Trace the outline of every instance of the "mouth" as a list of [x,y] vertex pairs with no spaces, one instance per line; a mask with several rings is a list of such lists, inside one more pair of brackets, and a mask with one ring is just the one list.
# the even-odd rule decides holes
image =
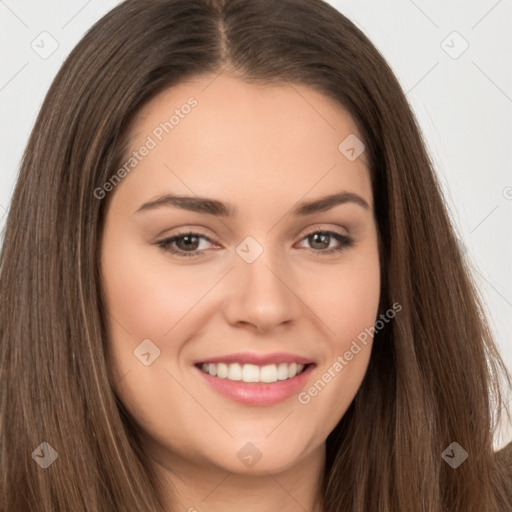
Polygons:
[[310,366],[315,363],[304,364],[296,363],[284,363],[263,365],[234,363],[222,362],[217,363],[197,363],[195,366],[203,372],[213,377],[236,382],[253,383],[274,383],[291,379],[301,374]]
[[[269,357],[259,357],[259,364],[254,364],[255,356],[250,356],[251,362],[247,362],[248,357],[239,358],[233,361],[235,356],[219,358],[196,362],[193,366],[200,379],[208,384],[209,388],[226,398],[238,403],[253,406],[269,406],[285,401],[298,394],[306,384],[317,364],[304,358],[286,355],[279,356],[273,355],[274,362],[269,362]],[[282,359],[289,359],[283,362]]]

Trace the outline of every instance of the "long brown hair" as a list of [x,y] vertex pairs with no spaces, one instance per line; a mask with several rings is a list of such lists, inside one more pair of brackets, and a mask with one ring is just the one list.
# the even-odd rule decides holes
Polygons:
[[[501,511],[512,509],[504,494],[505,469],[495,463],[492,438],[504,404],[501,376],[510,387],[510,377],[492,339],[480,301],[463,258],[415,118],[391,69],[366,36],[334,8],[319,0],[127,0],[95,24],[67,58],[47,94],[26,148],[6,225],[0,268],[1,389],[0,430],[0,509],[6,512],[39,511],[164,511],[163,491],[141,446],[138,428],[113,391],[114,383],[110,370],[98,264],[99,244],[105,203],[93,195],[125,160],[131,119],[151,97],[187,78],[230,71],[248,82],[306,84],[339,102],[351,114],[363,138],[369,160],[382,265],[381,311],[398,301],[403,307],[399,315],[376,334],[367,374],[351,406],[327,440],[327,458],[323,492],[326,512]],[[455,440],[469,453],[462,466],[452,469],[440,455]],[[48,444],[59,458],[45,469],[35,462],[38,455],[52,453]]]

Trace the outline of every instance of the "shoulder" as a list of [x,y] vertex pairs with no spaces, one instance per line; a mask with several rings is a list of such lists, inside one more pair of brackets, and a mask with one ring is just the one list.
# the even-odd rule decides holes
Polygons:
[[499,450],[500,451],[495,452],[495,456],[497,463],[498,461],[500,462],[507,464],[511,471],[512,471],[512,442],[510,442],[504,447]]
[[[500,496],[502,503],[506,502],[509,507],[512,506],[512,441],[506,445],[506,446],[495,452],[495,464],[497,475],[497,481],[499,486],[498,493]],[[510,510],[510,508],[504,508],[504,510]]]

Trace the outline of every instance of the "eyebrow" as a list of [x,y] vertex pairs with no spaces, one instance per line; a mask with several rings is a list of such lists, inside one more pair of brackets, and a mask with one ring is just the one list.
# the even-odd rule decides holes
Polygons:
[[[135,212],[137,213],[161,207],[173,207],[195,212],[222,217],[236,217],[238,214],[238,209],[234,206],[214,199],[201,197],[184,196],[171,194],[165,194],[155,199],[145,203]],[[338,205],[350,203],[358,205],[367,210],[371,210],[369,204],[360,196],[354,193],[344,191],[309,201],[304,201],[297,204],[291,213],[294,216],[303,217],[327,211]]]

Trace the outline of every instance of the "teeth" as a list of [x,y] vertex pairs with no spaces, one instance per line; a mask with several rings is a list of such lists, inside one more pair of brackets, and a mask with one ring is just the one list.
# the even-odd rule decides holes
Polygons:
[[202,371],[218,378],[226,378],[233,381],[241,381],[249,383],[263,382],[264,383],[272,383],[281,380],[286,380],[294,377],[303,371],[305,365],[294,363],[281,363],[278,365],[272,364],[261,367],[253,364],[244,364],[234,363],[230,364],[226,363],[202,363]]
[[234,381],[238,381],[242,380],[242,368],[240,364],[236,363],[235,363],[228,366],[228,374],[227,378],[230,380]]
[[281,363],[277,368],[277,379],[280,380],[286,380],[288,377],[288,365],[285,363]]
[[277,369],[276,365],[272,364],[272,365],[263,366],[260,370],[260,380],[263,382],[269,383],[276,382],[277,380]]
[[259,382],[260,374],[260,370],[258,366],[257,365],[249,364],[245,364],[242,368],[242,380],[245,382]]
[[218,364],[217,365],[217,376],[220,378],[227,378],[228,374],[228,367],[226,364],[220,363]]

